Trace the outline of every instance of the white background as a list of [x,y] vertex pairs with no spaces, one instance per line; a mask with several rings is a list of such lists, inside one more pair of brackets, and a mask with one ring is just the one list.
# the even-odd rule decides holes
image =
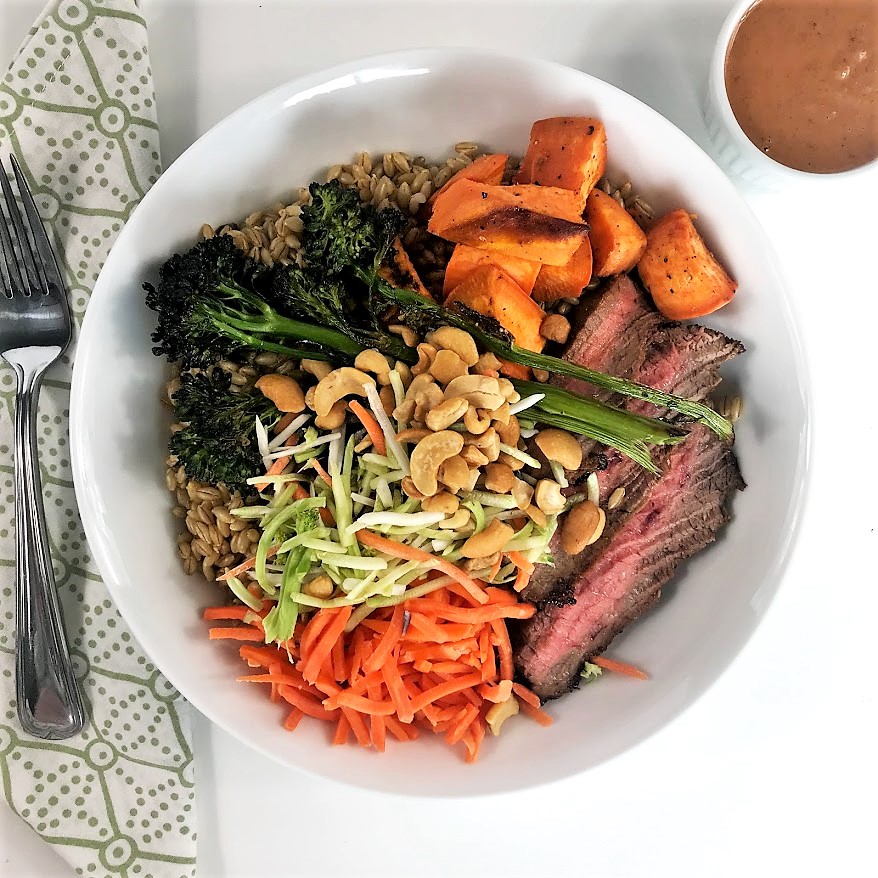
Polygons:
[[[719,683],[678,721],[634,751],[588,774],[536,791],[480,800],[418,800],[381,797],[305,777],[251,752],[203,719],[196,726],[199,823],[199,876],[491,876],[586,875],[592,878],[874,875],[878,723],[878,596],[876,562],[878,511],[875,301],[878,296],[878,173],[855,184],[811,185],[776,194],[744,192],[776,246],[799,306],[815,385],[816,429],[809,511],[783,587],[757,635]],[[547,0],[543,2],[303,0],[145,0],[166,164],[207,128],[247,99],[302,73],[376,51],[423,45],[475,45],[555,59],[613,82],[656,108],[707,148],[700,108],[712,44],[732,0]],[[0,873],[4,876],[67,876],[70,871],[0,804]],[[0,62],[7,60],[41,8],[41,0],[0,0]]]

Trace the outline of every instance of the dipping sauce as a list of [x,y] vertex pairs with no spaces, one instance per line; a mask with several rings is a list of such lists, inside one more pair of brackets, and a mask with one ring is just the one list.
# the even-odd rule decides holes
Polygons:
[[760,0],[742,17],[728,51],[725,68],[726,89],[735,118],[751,141],[773,159],[792,168],[815,173],[832,173],[856,168],[878,158],[878,0]]

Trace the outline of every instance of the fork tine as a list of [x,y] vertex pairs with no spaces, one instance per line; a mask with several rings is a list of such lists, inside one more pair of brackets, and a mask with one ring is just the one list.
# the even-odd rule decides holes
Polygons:
[[[23,279],[19,269],[6,218],[2,209],[5,198],[0,198],[0,251],[3,257],[0,261],[0,272],[8,295],[23,294],[25,288]],[[3,183],[2,190],[5,196],[9,188],[4,165],[0,159],[0,179]]]
[[45,279],[51,284],[56,284],[59,293],[66,294],[67,290],[63,275],[60,269],[55,252],[51,244],[26,179],[14,154],[10,154],[10,159],[28,220],[29,228],[38,252],[39,262]]
[[41,271],[33,250],[9,181],[5,173],[0,174],[0,179],[6,200],[8,212],[12,223],[13,231],[17,240],[20,258],[18,264],[22,276],[27,282],[23,291],[25,295],[29,295],[39,287],[43,293],[48,293],[48,285],[44,275]]

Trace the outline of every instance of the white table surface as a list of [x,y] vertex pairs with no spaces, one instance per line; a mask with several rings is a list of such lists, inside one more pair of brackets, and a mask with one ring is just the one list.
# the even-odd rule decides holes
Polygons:
[[[865,376],[874,377],[878,228],[878,174],[858,184],[795,188],[781,195],[744,193],[774,242],[799,305],[812,368],[817,423],[808,514],[783,587],[758,633],[716,686],[675,723],[634,751],[582,776],[543,789],[485,800],[449,801],[390,798],[344,788],[281,768],[199,718],[196,729],[199,824],[199,876],[483,876],[586,875],[592,878],[874,875],[878,712],[875,620],[878,616],[878,479],[873,461],[878,451],[878,407]],[[652,105],[706,147],[708,141],[699,110],[711,46],[732,0],[545,0],[541,2],[338,0],[145,0],[166,163],[217,120],[251,97],[304,72],[375,51],[422,45],[472,44],[558,60],[604,78]],[[8,877],[72,875],[6,808],[0,805],[0,874]],[[0,0],[0,59],[8,58],[41,7],[41,0]],[[277,815],[252,833],[254,803],[262,814]],[[433,839],[434,826],[454,849]],[[284,826],[291,817],[301,829],[294,833]]]

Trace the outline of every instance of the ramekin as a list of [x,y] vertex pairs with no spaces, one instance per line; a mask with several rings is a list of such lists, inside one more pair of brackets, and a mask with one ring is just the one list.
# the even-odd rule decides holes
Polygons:
[[798,181],[832,181],[862,176],[878,170],[878,159],[856,168],[840,172],[818,173],[790,168],[767,155],[750,140],[736,119],[726,90],[725,67],[728,52],[740,21],[758,0],[739,0],[729,13],[721,29],[711,60],[708,88],[703,109],[708,131],[713,143],[712,157],[731,177],[763,189],[778,190]]

